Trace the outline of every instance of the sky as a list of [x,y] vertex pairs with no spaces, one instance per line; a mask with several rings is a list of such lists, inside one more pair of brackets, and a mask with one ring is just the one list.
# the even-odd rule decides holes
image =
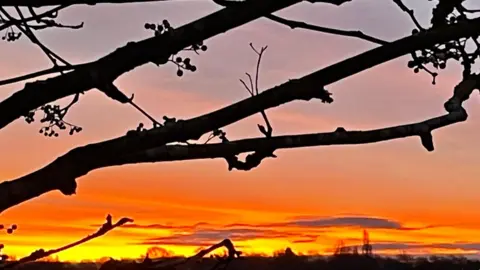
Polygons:
[[[382,254],[406,252],[410,254],[480,254],[480,224],[478,166],[480,111],[476,92],[465,105],[469,115],[469,120],[434,132],[435,152],[426,152],[417,137],[366,145],[317,147],[276,151],[278,158],[266,160],[253,171],[228,171],[226,162],[220,159],[133,165],[100,169],[78,179],[77,195],[66,197],[54,191],[1,213],[0,222],[6,225],[17,224],[19,229],[12,235],[1,233],[0,242],[5,244],[5,253],[20,257],[40,248],[56,248],[96,231],[109,212],[116,219],[123,217],[134,218],[134,224],[113,231],[105,236],[59,254],[59,259],[72,261],[93,260],[104,257],[135,258],[146,254],[148,249],[162,249],[169,254],[188,255],[205,246],[230,237],[243,252],[268,255],[287,247],[305,254],[329,254],[340,239],[348,245],[360,245],[364,229],[368,230],[375,252]],[[289,28],[264,19],[258,20],[205,41],[209,49],[200,55],[188,54],[199,70],[179,78],[173,65],[156,66],[149,63],[120,77],[115,84],[128,95],[135,93],[135,102],[160,120],[163,115],[184,119],[200,115],[248,97],[238,80],[254,70],[256,56],[249,47],[250,41],[257,47],[269,45],[261,66],[260,89],[266,89],[376,47],[367,41]],[[444,114],[443,103],[451,96],[453,87],[459,82],[460,68],[453,64],[441,73],[434,86],[426,73],[414,74],[407,66],[408,57],[402,57],[327,86],[335,101],[331,104],[297,101],[267,112],[274,128],[274,135],[334,131],[338,126],[349,130],[371,129],[415,122]],[[142,27],[145,22],[160,22],[167,18],[173,26],[179,26],[218,10],[211,1],[179,0],[159,3],[85,6],[73,7],[61,12],[59,18],[64,23],[86,22],[82,30],[45,30],[37,36],[53,50],[73,63],[92,61],[133,40],[141,40],[152,35]],[[121,136],[147,120],[130,106],[116,103],[93,89],[69,112],[68,121],[82,126],[84,130],[75,136],[61,133],[59,138],[46,138],[38,133],[40,123],[28,124],[21,118],[0,131],[0,181],[13,179],[39,169],[72,148]],[[405,37],[413,28],[413,23],[390,1],[356,0],[338,7],[324,4],[298,4],[275,14],[319,25],[351,30],[358,29],[370,35],[390,41]],[[0,78],[6,78],[50,67],[48,60],[37,47],[23,39],[14,43],[0,42]],[[224,128],[230,139],[261,136],[256,126],[262,119],[257,115]],[[405,4],[414,9],[423,25],[428,25],[432,5],[437,2],[409,0]],[[23,82],[1,87],[0,100],[23,87]]]

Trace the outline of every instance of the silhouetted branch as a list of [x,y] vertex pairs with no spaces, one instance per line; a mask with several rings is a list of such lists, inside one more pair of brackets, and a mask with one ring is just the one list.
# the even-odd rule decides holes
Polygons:
[[[115,139],[74,149],[45,167],[36,172],[12,181],[5,181],[0,184],[0,209],[4,210],[12,206],[40,195],[46,192],[57,189],[67,196],[75,193],[76,187],[75,179],[86,174],[94,169],[103,167],[123,155],[133,153],[143,149],[145,150],[171,142],[182,142],[192,139],[197,140],[204,134],[245,118],[266,109],[294,100],[308,100],[316,98],[326,102],[332,102],[329,93],[309,80],[292,80],[284,84],[263,92],[258,95],[236,103],[208,114],[184,121],[185,120],[174,121],[161,127],[143,131],[129,133],[125,136]],[[30,188],[20,188],[21,192],[12,192],[21,186]]]
[[[250,94],[252,97],[258,95],[259,93],[259,85],[258,87],[259,77],[260,65],[263,54],[269,46],[262,47],[260,51],[256,50],[252,43],[250,43],[250,46],[255,53],[257,54],[258,58],[256,67],[255,78],[255,83],[254,83],[250,74],[246,73],[249,79],[250,86],[248,86],[241,78],[240,80],[243,85]],[[267,137],[271,137],[273,130],[273,129],[267,116],[264,110],[260,112],[264,120],[267,127],[266,129],[263,125],[258,125],[260,132],[266,136]]]
[[[241,12],[236,7],[234,11],[227,8],[175,30],[170,34],[162,35],[135,43],[130,43],[124,47],[95,62],[85,64],[69,73],[42,81],[26,84],[24,89],[19,91],[0,103],[0,128],[4,127],[19,117],[46,103],[77,93],[91,89],[112,80],[135,67],[153,60],[159,64],[161,58],[165,63],[170,55],[195,42],[208,38],[261,16],[261,11],[271,11],[287,5],[284,1],[289,2],[295,0],[277,0],[275,7],[263,6],[263,9],[252,9],[254,12],[247,8]],[[328,75],[332,76],[331,80],[320,77],[318,82],[326,81],[331,83],[350,75],[410,52],[447,41],[480,34],[480,30],[477,26],[480,22],[478,18],[426,31],[383,46],[377,51],[370,51],[367,58],[363,58],[361,64],[355,63],[356,58],[345,62],[340,71],[335,66]],[[252,1],[252,3],[263,3],[263,1]],[[223,24],[218,22],[223,20]]]
[[[264,16],[264,17],[281,24],[283,24],[293,29],[298,28],[306,29],[326,33],[337,35],[360,38],[377,44],[384,45],[388,43],[388,42],[365,34],[360,31],[352,31],[342,30],[313,25],[298,21],[290,20],[272,14],[268,14]],[[222,6],[237,6],[243,4],[243,1],[227,0],[214,0],[214,2]],[[314,0],[309,2],[315,2]]]
[[388,44],[388,42],[371,36],[367,35],[360,31],[350,31],[324,27],[310,24],[303,22],[298,21],[290,20],[271,14],[264,16],[267,18],[278,23],[283,24],[293,29],[299,28],[316,31],[331,34],[358,38],[378,44],[383,45]]
[[180,266],[185,269],[191,269],[192,265],[205,256],[218,249],[224,247],[226,248],[228,252],[227,259],[219,262],[219,264],[215,265],[211,270],[218,268],[220,264],[227,264],[236,257],[239,257],[241,254],[241,252],[237,251],[234,246],[230,239],[224,239],[224,240],[206,249],[202,250],[196,254],[190,257],[176,261],[170,262],[170,261],[154,264],[151,267],[156,269],[170,267],[176,267]]
[[[206,144],[195,144],[187,146],[181,145],[169,145],[160,147],[127,157],[120,165],[147,162],[173,161],[199,159],[216,158],[226,158],[228,163],[232,162],[226,156],[239,154],[254,151],[259,151],[259,149],[278,149],[307,147],[329,145],[351,145],[372,143],[408,137],[415,136],[419,136],[422,140],[422,145],[429,151],[434,151],[430,132],[436,129],[466,120],[468,116],[464,110],[458,110],[442,116],[433,118],[422,122],[367,131],[347,131],[342,128],[338,128],[335,132],[298,135],[275,136],[270,138],[257,138],[232,141],[226,143]],[[243,170],[247,167],[250,169],[260,164],[258,158],[252,157],[250,162],[248,157],[246,163],[237,169]]]
[[114,224],[112,224],[111,215],[108,215],[106,219],[106,223],[101,226],[98,231],[70,244],[63,246],[59,248],[46,251],[42,249],[37,250],[33,252],[28,256],[13,262],[5,264],[0,266],[0,269],[5,269],[12,268],[24,263],[31,262],[41,259],[60,252],[74,247],[104,235],[105,234],[110,231],[127,223],[133,222],[133,220],[125,217],[121,219]]
[[[273,155],[273,150],[280,149],[332,145],[347,145],[366,144],[414,136],[419,136],[422,144],[428,152],[434,150],[432,131],[459,122],[465,121],[468,115],[462,106],[463,102],[468,99],[472,92],[480,88],[480,75],[474,75],[462,81],[455,87],[453,95],[444,105],[448,114],[426,120],[421,122],[366,131],[347,131],[339,126],[334,132],[297,135],[289,135],[266,138],[256,138],[212,144],[194,144],[186,146],[180,145],[167,145],[129,155],[125,155],[119,159],[117,165],[151,162],[173,161],[214,158],[225,158],[229,165],[229,169],[249,170],[259,165],[263,159]],[[248,156],[245,162],[232,161],[230,157],[239,154],[252,151],[256,152]]]
[[[225,156],[229,166],[228,169],[230,170],[234,169],[241,170],[249,170],[259,165],[264,158],[271,157],[276,157],[273,153],[273,149],[265,148],[255,150],[255,152],[247,156],[245,162],[239,160],[238,156],[235,154]],[[257,54],[258,58],[256,68],[255,79],[255,83],[254,83],[250,74],[246,73],[249,79],[250,85],[249,87],[244,81],[240,79],[240,80],[244,86],[251,95],[253,97],[259,94],[259,89],[258,85],[260,65],[263,54],[269,46],[262,47],[259,52],[250,42],[250,46],[255,53]],[[265,122],[266,127],[259,124],[257,125],[261,133],[267,138],[271,138],[272,136],[273,129],[267,116],[265,110],[260,111],[260,112]]]
[[60,5],[64,4],[73,5],[86,5],[105,4],[103,3],[112,4],[138,3],[156,2],[175,1],[177,0],[2,0],[1,6],[19,6],[38,7]]
[[222,247],[226,248],[228,253],[226,258],[218,258],[218,262],[210,269],[213,270],[217,269],[223,265],[225,269],[234,258],[240,258],[241,252],[236,250],[231,240],[229,239],[224,239],[224,240],[207,248],[200,251],[196,254],[186,258],[170,259],[167,261],[161,260],[159,261],[146,257],[143,262],[137,263],[136,262],[128,263],[112,259],[102,264],[99,270],[135,269],[175,269],[179,270],[182,269],[189,270],[201,259],[205,256]]
[[[445,108],[449,114],[431,119],[422,122],[368,131],[348,131],[339,127],[335,132],[298,135],[281,136],[266,138],[249,139],[215,144],[202,144],[185,146],[177,145],[166,145],[146,150],[120,154],[107,160],[102,160],[95,165],[104,167],[145,162],[155,162],[215,158],[225,158],[229,164],[230,169],[248,170],[258,166],[264,158],[273,155],[273,150],[285,148],[295,148],[328,145],[364,144],[396,139],[411,136],[419,136],[424,147],[429,151],[434,150],[431,132],[436,129],[467,119],[467,114],[461,105],[479,85],[479,76],[475,75],[462,81],[454,90],[454,96],[445,103]],[[30,199],[33,194],[39,194],[55,189],[59,189],[65,194],[67,190],[72,194],[75,190],[76,182],[71,178],[80,176],[75,174],[92,168],[86,162],[98,161],[94,155],[85,156],[83,163],[72,161],[72,153],[87,152],[84,150],[95,146],[91,145],[74,150],[38,171],[16,180],[2,183],[0,187],[0,192],[8,195],[1,200],[3,210],[9,207],[12,202],[21,203],[20,199]],[[240,162],[230,159],[233,156],[241,153],[255,151],[245,162]],[[210,117],[214,120],[214,115],[207,115],[183,123],[184,127],[189,126],[188,122],[202,125],[197,121]],[[228,107],[222,111],[233,110]],[[255,98],[263,96],[264,92]],[[97,145],[109,144],[105,142]],[[10,192],[17,189],[17,193]],[[21,186],[26,188],[19,190]]]
[[0,80],[0,86],[6,85],[26,80],[32,79],[38,77],[60,72],[70,71],[80,66],[81,65],[71,65],[69,66],[55,66],[51,68],[31,73],[3,80]]
[[[416,50],[454,39],[480,32],[480,18],[426,31],[396,41],[350,58],[298,79],[293,80],[265,91],[260,94],[211,113],[185,121],[178,121],[169,125],[140,132],[134,132],[122,137],[103,142],[76,148],[38,171],[11,181],[0,182],[0,210],[2,211],[27,200],[31,199],[53,190],[59,190],[66,195],[71,195],[75,193],[76,187],[75,179],[86,174],[92,170],[118,163],[119,158],[128,153],[132,154],[174,142],[184,142],[190,140],[198,140],[202,135],[238,121],[264,110],[295,100],[309,100],[313,98],[318,98],[325,102],[331,102],[330,94],[323,89],[324,86],[362,71]],[[23,190],[20,192],[12,192],[16,190]],[[65,77],[74,72],[63,75]]]
[[[64,5],[64,4],[59,6],[38,14],[33,14],[29,17],[22,20],[12,19],[8,21],[4,21],[0,26],[0,31],[4,30],[9,27],[16,25],[16,24],[27,23],[31,21],[37,20],[37,21],[43,18],[48,17],[54,17],[54,13],[55,14],[59,11],[69,6],[70,5]],[[4,6],[3,4],[0,6]]]
[[[131,42],[97,61],[82,65],[69,73],[44,80],[26,84],[25,87],[0,103],[0,128],[4,127],[19,117],[23,116],[43,105],[61,98],[90,90],[95,88],[103,90],[122,74],[149,62],[159,65],[168,62],[170,56],[187,47],[217,35],[263,16],[300,2],[302,0],[264,0],[260,1],[247,1],[239,7],[228,7],[181,27],[157,36],[137,42]],[[326,2],[341,4],[347,0],[324,0],[320,2]],[[127,103],[129,99],[119,99],[123,103]]]
[[[47,56],[52,62],[56,67],[57,65],[57,60],[68,66],[71,64],[69,63],[61,57],[52,51],[41,42],[38,39],[25,21],[26,20],[21,10],[16,5],[15,9],[20,17],[22,22],[16,25],[15,26],[31,40],[34,44],[38,45]],[[4,8],[0,6],[0,12],[7,18],[11,21],[16,19],[9,15],[9,14]]]
[[402,1],[403,0],[393,0],[394,3],[404,12],[408,14],[414,23],[417,28],[422,31],[425,30],[420,24],[416,18],[413,10],[408,8]]

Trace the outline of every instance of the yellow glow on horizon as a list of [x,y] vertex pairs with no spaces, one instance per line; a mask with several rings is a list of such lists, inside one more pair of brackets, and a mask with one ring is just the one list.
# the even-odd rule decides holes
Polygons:
[[[150,245],[138,244],[141,240],[146,238],[175,235],[175,233],[166,229],[156,230],[147,230],[127,228],[114,231],[100,238],[55,255],[60,261],[79,262],[87,260],[94,261],[109,257],[116,259],[138,259],[145,255]],[[329,228],[329,233],[317,233],[318,237],[317,241],[294,243],[295,237],[291,236],[270,239],[261,237],[252,239],[233,241],[244,254],[260,254],[271,255],[288,247],[298,254],[313,254],[326,255],[331,254],[338,240],[347,239],[344,244],[348,246],[353,245],[361,245],[362,228]],[[4,252],[17,258],[29,255],[32,251],[42,248],[46,250],[64,245],[79,239],[79,237],[70,235],[50,236],[36,236],[32,238],[18,234],[7,242]],[[461,235],[468,235],[468,231],[460,228],[444,228],[443,231],[438,228],[423,230],[431,232],[445,232],[444,237],[418,239],[417,231],[400,231],[380,229],[369,229],[370,237],[374,239],[373,244],[377,241],[384,241],[395,243],[414,241],[425,244],[446,243],[452,242],[447,235],[454,230]],[[472,254],[477,252],[470,250],[462,250],[458,248],[449,249],[432,247],[426,248],[417,248],[413,247],[404,251],[408,254]],[[200,246],[176,245],[167,244],[158,246],[176,255],[185,256],[190,256],[198,252]],[[402,254],[403,250],[393,250],[374,250],[376,254],[389,255]],[[289,228],[285,227],[275,229],[279,232],[298,232],[299,228]],[[470,234],[476,237],[470,241],[480,241],[480,234]],[[220,249],[215,254],[223,254],[224,250]],[[189,235],[188,230],[180,234]],[[222,238],[212,242],[220,242]],[[43,243],[43,245],[37,245],[33,243]],[[313,229],[308,234],[314,234]]]

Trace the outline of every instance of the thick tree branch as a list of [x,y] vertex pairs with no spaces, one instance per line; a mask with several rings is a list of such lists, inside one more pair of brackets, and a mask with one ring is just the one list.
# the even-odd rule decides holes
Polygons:
[[172,1],[176,0],[2,0],[0,6],[19,6],[38,7],[60,5],[65,5],[63,4],[72,5],[91,5],[107,3],[108,4],[115,4],[136,3],[157,2]]
[[[79,148],[79,153],[84,154],[83,161],[79,163],[72,159],[72,154],[75,150],[59,158],[49,165],[31,174],[13,181],[5,182],[0,185],[0,205],[2,210],[51,190],[59,189],[63,192],[70,190],[73,194],[76,185],[75,178],[82,176],[75,173],[93,169],[89,160],[96,160],[98,167],[104,167],[145,162],[154,162],[214,158],[225,158],[229,164],[229,167],[244,170],[249,170],[259,165],[264,158],[273,155],[273,150],[284,148],[293,148],[324,145],[354,144],[363,144],[389,140],[412,136],[419,136],[424,147],[429,151],[434,150],[431,132],[436,129],[467,119],[467,114],[461,105],[479,85],[479,75],[463,80],[455,89],[453,97],[445,103],[445,109],[450,113],[418,123],[367,131],[348,131],[339,127],[335,132],[300,135],[282,136],[242,140],[217,144],[208,144],[183,146],[179,145],[166,145],[146,150],[126,151],[106,160],[97,160],[95,156],[89,155],[86,151],[90,146]],[[231,157],[238,154],[253,151],[266,154],[247,157],[245,163],[237,160],[232,163]],[[223,110],[232,109],[233,105]]]
[[[131,155],[123,156],[115,161],[119,162],[110,166],[150,162],[176,161],[215,158],[225,158],[233,155],[265,149],[280,149],[334,145],[352,145],[373,143],[390,140],[414,136],[418,136],[422,139],[427,137],[430,132],[436,129],[467,120],[467,113],[463,110],[450,113],[421,122],[373,130],[363,131],[346,131],[342,127],[333,132],[296,135],[275,136],[270,138],[263,137],[233,141],[227,143],[183,145],[169,145],[151,149]],[[424,146],[429,151],[433,151],[433,144],[425,140]]]
[[75,179],[84,175],[92,170],[107,166],[126,153],[133,153],[159,147],[172,142],[186,141],[190,139],[198,139],[204,134],[233,123],[267,109],[295,100],[308,100],[312,98],[318,98],[327,102],[331,102],[329,95],[322,87],[359,72],[421,48],[428,47],[446,40],[455,39],[461,36],[467,36],[480,30],[480,19],[474,23],[459,23],[455,25],[428,31],[404,38],[353,57],[308,75],[300,79],[293,80],[263,92],[257,95],[211,113],[185,121],[180,121],[171,125],[140,132],[99,143],[88,145],[74,149],[45,167],[33,173],[11,181],[6,181],[0,184],[0,211],[54,190],[59,190],[66,195],[75,194],[76,184]]
[[[98,86],[101,82],[100,78],[106,81],[112,81],[123,73],[147,62],[151,59],[157,59],[162,57],[166,61],[171,54],[194,42],[216,35],[229,27],[222,27],[226,23],[218,23],[224,17],[232,24],[238,23],[238,19],[231,19],[244,16],[240,14],[231,15],[232,10],[225,9],[178,29],[171,35],[163,35],[136,43],[132,43],[95,62],[81,65],[72,72],[46,80],[24,85],[24,89],[19,91],[0,103],[0,128],[4,127],[19,117],[40,106],[64,97],[91,89]],[[371,52],[362,59],[362,64],[350,66],[358,59],[344,61],[342,65],[333,67],[326,73],[333,76],[329,83],[335,82],[340,79],[394,58],[413,51],[447,41],[480,34],[480,18],[478,18],[427,31],[403,39],[390,46]],[[244,11],[250,14],[246,20],[251,17],[252,12]],[[276,3],[285,1],[278,0]]]
[[54,73],[61,72],[70,71],[76,68],[78,68],[78,66],[74,65],[70,65],[68,66],[55,66],[51,68],[39,71],[33,72],[28,74],[22,75],[15,77],[2,80],[0,80],[0,86],[1,86],[18,82],[27,80]]
[[232,123],[257,113],[267,108],[271,108],[296,99],[301,100],[308,100],[312,98],[319,98],[326,102],[332,101],[328,93],[318,86],[305,83],[299,80],[294,80],[264,92],[254,97],[236,103],[227,107],[205,115],[185,121],[181,121],[155,129],[145,131],[129,133],[125,136],[108,141],[77,148],[73,150],[36,172],[12,181],[5,181],[0,184],[0,210],[4,210],[12,206],[40,195],[46,192],[57,189],[67,196],[75,193],[76,185],[75,179],[86,174],[93,169],[100,168],[110,163],[112,158],[117,158],[122,154],[135,152],[144,149],[144,150],[171,142],[184,141],[191,139],[197,139],[204,134]]
[[[45,80],[26,84],[25,87],[0,103],[0,128],[4,127],[16,119],[45,104],[71,95],[81,93],[96,88],[103,89],[121,75],[141,65],[152,62],[158,65],[166,63],[170,56],[191,45],[212,37],[242,25],[265,15],[282,9],[302,1],[302,0],[260,0],[258,1],[247,1],[242,5],[234,7],[228,7],[174,30],[161,35],[137,42],[130,42],[125,46],[94,62],[78,66],[75,70],[65,74]],[[323,0],[318,2],[342,3],[349,0]],[[125,98],[119,102],[129,102]]]
[[124,159],[117,165],[151,162],[172,161],[200,159],[215,158],[224,158],[233,155],[265,149],[269,151],[272,149],[281,149],[333,145],[352,145],[373,143],[390,140],[414,136],[419,136],[424,147],[429,151],[434,151],[432,138],[430,132],[437,129],[459,122],[465,121],[468,115],[462,107],[445,115],[429,119],[422,122],[373,130],[363,131],[347,131],[342,128],[338,128],[335,132],[294,135],[277,136],[269,138],[257,138],[232,141],[227,143],[188,145],[189,146],[177,145],[168,145],[152,149],[128,156],[123,156]]
[[[59,5],[83,5],[108,4],[115,4],[138,3],[156,2],[175,1],[181,1],[179,0],[2,0],[0,6],[20,6],[37,7]],[[318,2],[322,2],[329,3],[337,5],[347,2],[343,0],[306,0],[313,3]],[[234,1],[240,2],[244,2],[247,0],[231,0]]]
[[[214,144],[198,144],[185,146],[181,145],[166,145],[128,155],[122,155],[111,166],[149,162],[175,161],[214,158],[225,158],[229,164],[229,169],[234,168],[241,170],[249,170],[258,166],[265,157],[275,157],[272,151],[278,149],[333,145],[347,145],[366,144],[414,136],[419,136],[422,144],[429,152],[434,150],[432,131],[450,125],[467,120],[468,115],[462,105],[470,96],[472,92],[480,88],[480,75],[473,75],[464,79],[455,87],[452,97],[443,105],[448,114],[426,120],[422,122],[366,131],[347,131],[343,128],[338,128],[334,132],[281,136],[261,138],[256,138],[225,142]],[[245,162],[234,160],[232,165],[231,157],[242,153],[256,151],[248,157]]]

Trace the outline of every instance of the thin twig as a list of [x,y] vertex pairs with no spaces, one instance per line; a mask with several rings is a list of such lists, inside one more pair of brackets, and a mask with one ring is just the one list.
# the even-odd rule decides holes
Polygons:
[[80,65],[60,66],[55,66],[51,68],[19,76],[3,80],[0,80],[0,86],[6,85],[26,80],[32,79],[38,77],[55,73],[60,72],[70,71],[80,67],[83,65],[81,63]]
[[[20,24],[15,26],[28,37],[34,44],[38,45],[41,49],[47,56],[52,62],[55,65],[53,66],[58,65],[55,60],[58,60],[65,64],[65,65],[70,66],[71,64],[69,63],[61,57],[52,51],[42,43],[41,43],[35,35],[31,30],[26,23],[22,25],[25,25],[25,30]],[[15,20],[4,8],[0,6],[0,12],[4,14],[9,20]],[[23,14],[20,9],[16,6],[15,8],[20,17],[21,17],[22,21],[25,20]]]
[[61,5],[39,14],[34,14],[36,15],[23,19],[24,20],[10,19],[9,21],[5,22],[1,25],[0,26],[0,31],[1,31],[16,24],[25,23],[45,17],[57,12],[68,7],[70,5]]
[[110,231],[127,223],[133,222],[133,219],[127,218],[126,217],[122,218],[114,224],[112,224],[111,215],[108,215],[106,219],[106,223],[101,226],[96,232],[85,237],[79,240],[59,248],[54,249],[46,251],[42,249],[37,250],[33,252],[28,256],[20,259],[16,261],[9,263],[0,266],[0,269],[5,269],[12,268],[24,263],[31,262],[41,259],[60,252],[74,247],[104,235]]
[[162,124],[160,123],[154,118],[139,106],[133,102],[133,94],[132,97],[129,102],[133,107],[145,116],[151,121],[152,121],[154,125],[162,126]]
[[[261,51],[256,50],[252,43],[250,43],[250,46],[255,53],[257,54],[258,58],[256,67],[255,84],[255,94],[258,95],[259,93],[259,89],[258,85],[259,79],[259,73],[261,60],[264,53],[268,47],[268,46],[263,47],[259,50]],[[265,110],[263,110],[260,112],[264,120],[267,127],[267,129],[260,125],[258,125],[259,130],[267,137],[271,137],[272,135],[273,129],[268,118],[266,113]],[[251,82],[252,87],[253,87],[253,83],[252,82],[251,77],[249,77]],[[253,88],[252,91],[253,93]]]
[[414,11],[413,9],[409,9],[402,1],[403,0],[393,0],[393,1],[402,11],[407,13],[418,29],[422,31],[425,30],[421,25],[414,15]]
[[361,39],[381,45],[385,45],[389,43],[389,42],[367,35],[360,31],[353,31],[330,28],[309,24],[303,22],[286,19],[272,14],[269,14],[264,16],[271,20],[285,25],[293,29],[299,28],[316,31],[331,34],[357,38]]

